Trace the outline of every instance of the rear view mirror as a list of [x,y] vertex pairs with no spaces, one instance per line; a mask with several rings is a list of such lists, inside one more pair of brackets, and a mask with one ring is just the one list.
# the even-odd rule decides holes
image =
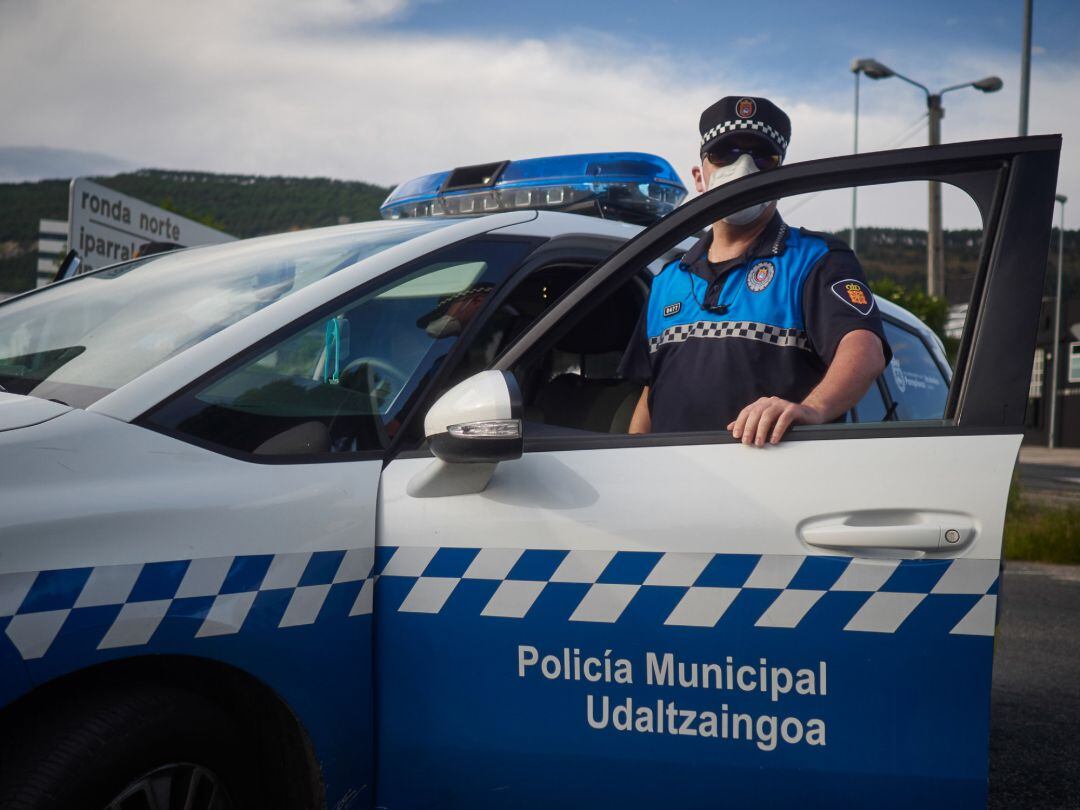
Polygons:
[[486,488],[498,462],[516,459],[522,455],[523,441],[521,416],[522,406],[520,391],[513,375],[503,371],[485,371],[468,378],[452,388],[440,397],[427,413],[424,423],[425,432],[436,460],[410,481],[407,490],[412,497],[435,497],[480,492]]
[[77,251],[73,249],[68,251],[61,263],[59,268],[53,279],[53,283],[76,275],[79,273],[82,262]]

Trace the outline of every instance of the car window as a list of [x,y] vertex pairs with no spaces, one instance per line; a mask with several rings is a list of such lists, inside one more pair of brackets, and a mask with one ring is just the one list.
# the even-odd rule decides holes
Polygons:
[[520,280],[484,322],[446,387],[490,367],[497,356],[592,268],[595,264],[573,263],[559,263],[541,267]]
[[494,289],[531,248],[530,243],[502,240],[474,240],[429,258],[397,279],[328,314],[310,319],[256,354],[191,393],[166,404],[148,417],[147,423],[220,447],[261,456],[287,456],[379,450],[385,448],[399,428],[407,410]]
[[[867,206],[856,249],[850,251],[851,229],[836,229],[837,211],[850,210],[851,188],[828,189],[780,199],[781,220],[770,220],[748,253],[714,278],[706,267],[690,273],[656,258],[660,244],[641,256],[658,265],[649,296],[653,308],[643,308],[645,296],[630,296],[624,282],[583,283],[554,307],[560,318],[540,320],[545,335],[531,327],[495,361],[513,372],[522,390],[526,435],[574,446],[577,440],[595,448],[599,439],[552,428],[616,435],[626,433],[644,385],[649,385],[650,434],[674,434],[673,442],[691,442],[693,433],[726,434],[725,425],[758,397],[779,396],[800,402],[820,380],[844,334],[859,327],[880,330],[897,358],[842,420],[867,427],[884,422],[943,420],[948,400],[949,368],[938,364],[929,327],[896,325],[910,314],[902,303],[917,300],[926,283],[926,233],[899,218],[893,196],[925,194],[925,183],[905,180],[866,189]],[[973,198],[960,188],[950,187],[969,228],[949,242],[951,254],[958,257],[948,281],[958,297],[971,287],[980,261],[982,215]],[[627,279],[644,268],[620,260],[610,263]],[[892,303],[879,321],[868,292]],[[833,438],[842,434],[799,425],[797,431]],[[701,256],[703,247],[696,244],[684,257]]]
[[449,223],[414,221],[370,224],[262,238],[156,256],[92,273],[0,305],[0,386],[12,392],[62,401],[83,408],[176,354],[204,340],[232,324],[302,288],[384,250]]
[[903,421],[920,420],[934,420],[943,418],[948,392],[948,383],[924,342],[914,333],[887,320],[884,324],[886,335],[893,352],[893,358],[883,376],[886,385],[896,404],[896,419]]
[[[636,277],[623,284],[569,331],[559,337],[547,351],[527,364],[517,366],[514,371],[522,391],[528,433],[536,433],[539,425],[603,433],[627,433],[634,406],[641,394],[641,385],[619,376],[619,363],[633,336],[647,293],[647,286],[641,278]],[[578,280],[580,270],[571,275],[573,282]]]
[[879,381],[875,380],[866,393],[856,406],[854,410],[854,421],[860,423],[886,421],[888,410],[882,394]]

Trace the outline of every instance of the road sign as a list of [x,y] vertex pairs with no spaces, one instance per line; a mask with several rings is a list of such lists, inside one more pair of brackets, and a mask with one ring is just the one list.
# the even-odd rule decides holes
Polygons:
[[137,251],[148,243],[171,243],[186,247],[221,243],[234,240],[232,236],[164,209],[112,190],[84,178],[76,178],[71,181],[69,200],[69,245],[78,252],[84,263],[84,268],[89,269],[135,258]]

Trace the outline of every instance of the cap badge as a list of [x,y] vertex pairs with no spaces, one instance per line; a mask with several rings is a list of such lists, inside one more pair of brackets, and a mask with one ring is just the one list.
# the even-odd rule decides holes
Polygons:
[[753,99],[747,98],[741,98],[736,105],[736,114],[742,119],[749,119],[756,113],[756,104]]
[[754,264],[747,273],[747,287],[753,292],[760,292],[769,286],[775,274],[775,265],[769,261],[761,261]]

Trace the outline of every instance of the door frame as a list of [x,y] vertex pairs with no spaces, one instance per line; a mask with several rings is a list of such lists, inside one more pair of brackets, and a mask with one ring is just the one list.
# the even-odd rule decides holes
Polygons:
[[[943,423],[934,423],[935,436],[942,430],[1016,432],[1022,429],[1045,267],[1030,271],[1031,256],[1045,257],[1049,243],[1061,138],[1060,134],[979,141],[869,153],[797,163],[741,178],[688,202],[630,240],[561,299],[496,360],[493,368],[504,371],[547,350],[638,269],[661,257],[674,246],[728,213],[783,197],[824,190],[922,180],[942,182],[959,187],[971,196],[983,217],[984,228],[979,263]],[[816,426],[797,429],[790,438],[821,438],[835,435],[836,427]],[[864,428],[847,426],[853,437],[872,435]],[[906,435],[910,428],[893,429],[887,435]],[[875,425],[871,434],[880,436],[883,429]]]

